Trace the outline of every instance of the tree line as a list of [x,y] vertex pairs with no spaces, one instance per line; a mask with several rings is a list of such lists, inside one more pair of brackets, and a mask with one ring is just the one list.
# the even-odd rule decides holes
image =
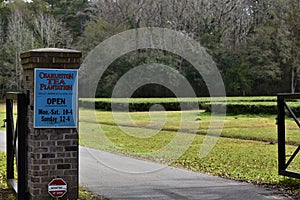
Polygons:
[[[82,51],[84,58],[96,46],[104,40],[122,31],[144,27],[159,27],[172,29],[188,35],[205,47],[216,63],[222,75],[228,95],[274,95],[279,92],[300,92],[299,84],[300,66],[300,0],[141,0],[34,0],[30,1],[14,0],[0,0],[0,94],[2,98],[7,91],[22,91],[22,69],[20,59],[20,53],[29,49],[49,47],[66,48],[72,48]],[[185,60],[179,56],[171,53],[158,50],[145,49],[132,52],[122,56],[113,62],[102,77],[97,90],[97,96],[109,97],[115,84],[124,73],[138,65],[157,62],[170,66],[177,70],[188,79],[198,96],[204,96],[208,95],[207,89],[201,75]],[[146,97],[173,96],[172,92],[163,86],[155,85],[146,85],[136,91],[134,96]]]

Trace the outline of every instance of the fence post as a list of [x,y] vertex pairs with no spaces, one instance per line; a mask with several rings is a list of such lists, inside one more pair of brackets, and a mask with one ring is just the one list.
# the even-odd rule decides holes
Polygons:
[[[70,77],[63,74],[70,70],[76,71],[80,66],[81,52],[73,50],[50,48],[38,49],[28,51],[21,54],[21,60],[24,72],[23,78],[24,84],[24,89],[28,99],[27,120],[28,133],[27,156],[27,164],[26,171],[28,183],[28,192],[31,200],[45,199],[49,199],[49,183],[55,178],[62,178],[67,184],[67,192],[63,195],[62,199],[78,199],[78,170],[79,166],[78,162],[79,158],[78,151],[78,121],[75,119],[76,126],[60,126],[54,123],[59,119],[64,117],[60,107],[55,108],[55,105],[49,105],[49,107],[40,107],[41,104],[48,104],[43,100],[58,104],[57,100],[66,104],[64,105],[59,105],[68,107],[71,102],[74,107],[74,101],[78,101],[78,98],[72,99],[72,101],[65,102],[65,100],[56,96],[62,90],[67,90],[72,93],[77,92],[71,87],[62,86]],[[47,88],[43,88],[42,83],[36,83],[39,78],[48,82]],[[35,94],[35,90],[39,90],[47,92],[42,94],[46,99],[42,98],[38,99],[39,94]],[[71,121],[75,115],[78,116],[78,111],[73,115],[68,116],[68,120]],[[45,122],[46,126],[41,126],[37,121]],[[44,115],[39,120],[38,115]],[[35,74],[39,70],[41,75]],[[54,70],[52,75],[49,70]]]
[[12,140],[13,142],[13,137],[11,133],[13,132],[14,125],[12,119],[13,121],[13,110],[12,112],[13,104],[13,100],[9,99],[7,99],[6,102],[6,123],[7,121],[6,128],[6,141],[7,139],[6,145],[6,149],[7,155],[6,159],[7,167],[6,176],[7,180],[15,178],[14,177],[14,170],[13,161],[12,159],[14,158],[13,149],[13,145]]
[[278,166],[279,174],[281,174],[281,170],[282,171],[286,169],[285,165],[286,161],[285,154],[285,99],[283,95],[278,95],[277,98],[278,116],[277,116],[278,142]]

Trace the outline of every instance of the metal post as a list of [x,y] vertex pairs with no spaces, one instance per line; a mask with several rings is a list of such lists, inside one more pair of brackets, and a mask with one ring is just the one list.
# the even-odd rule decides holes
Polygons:
[[[27,165],[26,161],[27,157],[26,141],[27,135],[27,122],[26,124],[27,116],[27,99],[25,93],[15,93],[11,92],[6,94],[6,117],[7,127],[6,131],[7,139],[6,143],[7,145],[7,180],[8,184],[12,187],[16,194],[18,200],[25,200],[29,199],[27,190],[26,171]],[[14,100],[17,101],[17,127],[15,128],[13,112],[13,106]],[[14,175],[15,166],[14,160],[16,156],[17,162],[17,167],[18,179],[16,182]],[[19,141],[16,144],[16,139]]]
[[13,100],[9,99],[6,99],[6,120],[7,124],[6,133],[6,141],[7,139],[6,145],[6,149],[7,155],[6,159],[7,163],[6,172],[7,180],[15,178],[14,177],[14,171],[13,160],[14,156],[13,147],[13,134],[12,136],[13,128]]
[[285,149],[285,109],[285,101],[284,96],[282,96],[278,95],[277,98],[278,114],[277,118],[278,138],[278,162],[279,174],[283,174],[281,172],[285,170],[286,168],[285,164],[286,160],[285,155],[286,150]]
[[26,147],[27,129],[26,125],[27,107],[27,102],[26,95],[22,93],[23,94],[18,94],[18,100],[17,98],[18,104],[18,125],[17,123],[18,129],[17,127],[18,133],[18,167],[17,165],[18,171],[18,199],[28,199],[26,191],[26,162]]

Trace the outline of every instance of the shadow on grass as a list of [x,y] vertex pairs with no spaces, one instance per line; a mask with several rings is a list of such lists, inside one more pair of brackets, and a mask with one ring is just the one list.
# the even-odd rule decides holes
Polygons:
[[300,199],[300,179],[296,179],[287,177],[284,177],[283,179],[279,181],[278,186],[285,189],[287,193],[294,197],[296,199]]
[[8,188],[0,188],[0,199],[11,200],[15,200],[16,198],[12,189]]

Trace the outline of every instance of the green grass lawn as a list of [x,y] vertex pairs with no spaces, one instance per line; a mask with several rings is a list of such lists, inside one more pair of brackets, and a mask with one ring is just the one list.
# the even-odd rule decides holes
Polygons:
[[[276,115],[228,115],[225,119],[224,127],[222,131],[222,137],[262,141],[273,142],[277,142],[277,136]],[[196,131],[199,134],[206,134],[208,128],[210,124],[211,114],[204,112],[199,113],[194,111],[184,111],[185,117],[192,120],[187,122],[182,125],[186,132]],[[112,112],[104,111],[97,111],[91,114],[91,110],[83,108],[80,111],[80,120],[84,125],[98,122],[105,125],[116,126],[116,123]],[[165,114],[161,112],[153,112],[151,115],[159,121],[164,120],[165,122],[162,130],[177,132],[181,126],[180,120],[182,111],[170,111]],[[150,118],[148,112],[133,112],[129,114],[134,122],[123,120],[118,124],[122,126],[133,126],[146,127],[150,122]],[[287,130],[286,131],[288,144],[296,144],[300,143],[300,134],[298,134],[299,129],[292,119],[287,118],[286,123]],[[118,116],[122,119],[128,116],[128,113],[122,112],[114,112],[114,115]],[[97,117],[97,121],[95,121],[95,114]],[[153,129],[158,128],[154,126]],[[193,130],[189,127],[195,128]]]
[[13,191],[9,188],[7,187],[6,180],[6,154],[4,152],[0,152],[0,199],[7,200],[13,200],[15,199]]
[[[175,163],[188,168],[224,176],[261,183],[273,183],[281,179],[277,174],[277,146],[269,143],[277,140],[275,120],[275,116],[227,116],[222,134],[223,136],[210,154],[205,158],[199,158],[198,155],[204,136],[199,134],[196,135],[192,144],[185,154]],[[91,123],[87,120],[80,123],[80,132],[81,144],[97,148],[108,150],[125,151],[126,153],[145,154],[146,156],[150,153],[160,149],[172,141],[177,134],[183,135],[182,137],[190,137],[190,135],[185,133],[178,133],[174,131],[179,130],[180,112],[168,112],[168,118],[163,130],[149,138],[131,136],[124,133],[113,121],[113,117],[110,112],[96,111],[100,126],[103,132],[99,131],[99,125],[95,123]],[[196,121],[197,115],[191,111],[190,115],[195,115],[195,123],[200,125],[197,131],[204,133],[208,127],[210,116],[206,113],[202,113],[201,117],[201,121]],[[140,127],[145,126],[149,121],[148,113],[131,113],[133,121]],[[80,109],[80,115],[82,120],[92,116],[90,110]],[[290,132],[289,135],[295,135],[292,142],[300,141],[300,135]],[[142,128],[131,128],[126,130],[139,132],[146,131]],[[296,170],[300,170],[299,160],[297,159],[294,166]],[[220,164],[217,168],[211,168],[207,166]],[[288,146],[289,152],[296,147]],[[248,166],[247,171],[243,172],[245,169],[245,162]],[[131,124],[123,123],[123,127]],[[108,138],[112,142],[109,146]],[[260,174],[266,174],[266,177],[261,176]],[[265,168],[267,163],[270,168]],[[228,172],[225,175],[223,169]],[[292,123],[292,121],[288,121],[288,124]],[[263,161],[263,164],[257,161]],[[227,163],[235,163],[230,165]],[[242,174],[245,176],[243,179]]]
[[[80,144],[99,149],[118,153],[140,158],[152,160],[165,163],[172,161],[171,165],[188,169],[199,172],[203,172],[228,178],[260,184],[283,185],[295,186],[294,190],[298,190],[300,181],[283,177],[278,175],[277,160],[277,144],[273,143],[277,141],[276,115],[246,115],[226,116],[223,130],[220,138],[217,144],[207,156],[203,158],[199,157],[199,152],[207,130],[209,126],[210,114],[203,112],[199,113],[192,111],[185,111],[184,114],[193,120],[184,125],[186,126],[198,127],[194,130],[186,130],[179,133],[181,112],[177,111],[168,112],[164,114],[160,112],[154,112],[150,115],[158,121],[166,119],[163,123],[158,123],[158,127],[163,129],[157,132],[155,125],[149,126],[150,121],[149,112],[140,112],[124,113],[126,112],[113,113],[121,118],[130,114],[132,121],[120,120],[119,126],[116,124],[112,112],[100,111],[95,111],[83,108],[80,111]],[[172,160],[172,152],[167,152],[163,155],[154,153],[167,145],[176,137],[183,137],[181,138],[193,137],[193,141],[185,153],[176,160]],[[291,145],[287,146],[287,154],[291,154],[296,148],[293,144],[300,144],[300,134],[297,134],[299,130],[291,119],[287,119],[287,140]],[[298,155],[290,167],[290,170],[300,171],[300,158]],[[195,130],[198,134],[188,134]]]
[[[203,172],[228,178],[260,184],[267,184],[285,186],[294,191],[299,190],[300,181],[293,179],[283,177],[278,175],[277,162],[277,138],[276,115],[227,115],[224,122],[224,126],[221,135],[217,143],[206,157],[200,157],[199,152],[203,144],[204,139],[210,124],[211,117],[210,113],[205,112],[185,111],[151,112],[151,116],[148,112],[122,112],[96,111],[85,108],[80,108],[80,144],[86,146],[148,160],[165,163],[178,167],[184,168],[199,172]],[[289,144],[287,147],[287,154],[291,154],[296,149],[296,145],[300,144],[300,138],[299,129],[292,119],[287,118],[286,122],[287,132],[287,140]],[[229,101],[245,103],[250,101],[254,104],[257,102],[265,104],[276,104],[276,97],[245,98],[237,97],[235,98],[231,97]],[[177,145],[184,153],[174,160],[174,149],[170,149],[162,154],[157,152],[161,149],[169,144],[179,137]],[[298,155],[290,167],[290,170],[300,171],[300,159]],[[0,105],[0,123],[5,117],[5,105]],[[183,143],[186,139],[190,139],[191,144]],[[202,98],[201,101],[209,101],[209,98]],[[118,124],[113,116],[117,116],[119,120]],[[152,102],[155,101],[160,102],[156,99],[148,99]],[[141,101],[144,99],[135,99],[132,101]],[[162,101],[170,101],[170,99],[165,99]],[[182,115],[185,120],[181,121]],[[215,125],[211,125],[212,130]],[[215,118],[221,118],[219,115]]]

